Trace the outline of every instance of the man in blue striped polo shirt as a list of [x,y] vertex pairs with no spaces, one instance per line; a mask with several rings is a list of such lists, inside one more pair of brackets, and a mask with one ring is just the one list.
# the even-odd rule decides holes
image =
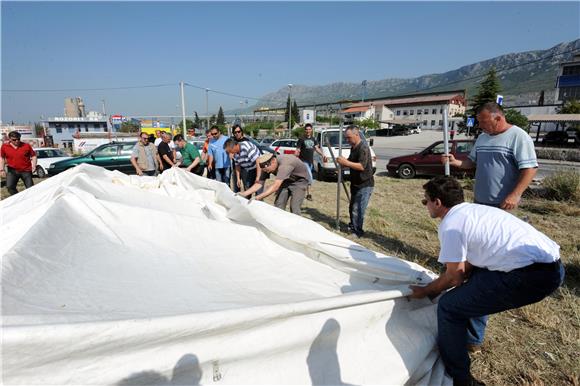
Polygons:
[[[475,185],[474,189],[475,203],[498,207],[505,210],[511,210],[517,207],[523,193],[536,175],[538,164],[532,139],[524,130],[507,122],[500,106],[492,101],[483,105],[479,110],[477,116],[479,124],[483,132],[478,138],[468,158],[464,161],[457,160],[453,155],[449,155],[450,165],[463,169],[476,166]],[[443,155],[441,162],[445,162],[447,155]]]
[[[232,155],[235,162],[235,171],[237,179],[238,188],[241,190],[246,189],[258,182],[258,179],[260,175],[260,167],[257,161],[260,155],[260,151],[251,141],[243,141],[237,142],[234,138],[229,138],[224,144],[224,150],[228,153]],[[256,193],[259,194],[263,191],[263,188]],[[242,169],[246,172],[241,175]]]

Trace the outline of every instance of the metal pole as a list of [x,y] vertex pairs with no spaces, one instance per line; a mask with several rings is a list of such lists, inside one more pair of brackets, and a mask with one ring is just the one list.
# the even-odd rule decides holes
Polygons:
[[209,120],[209,116],[208,99],[208,95],[209,89],[205,88],[206,96],[206,130],[209,130],[209,124],[210,126]]
[[[449,133],[447,111],[447,105],[445,105],[443,109],[443,114],[444,136],[444,152],[445,154],[449,154]],[[450,175],[450,169],[449,158],[447,158],[447,159],[444,165],[445,165],[445,175],[448,176]]]
[[[343,183],[342,178],[342,166],[339,164],[337,164],[337,181],[338,179],[337,188],[337,212],[336,225],[338,231],[339,229],[340,206],[340,187]],[[342,155],[342,140],[343,136],[342,129],[342,120],[340,120],[339,133],[338,139],[339,143],[339,157],[343,156]],[[346,186],[344,186],[345,192],[346,190]]]
[[184,86],[184,82],[180,81],[181,100],[182,118],[183,125],[182,129],[182,133],[185,139],[186,136],[186,120],[185,105]]
[[292,84],[288,84],[289,90],[289,108],[288,127],[288,137],[290,137],[292,128],[291,129],[292,113],[292,103],[291,94]]

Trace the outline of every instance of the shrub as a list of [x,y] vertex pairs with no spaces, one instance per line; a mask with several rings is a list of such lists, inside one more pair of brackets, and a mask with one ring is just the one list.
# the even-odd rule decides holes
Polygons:
[[542,159],[556,160],[565,161],[580,162],[580,150],[576,149],[550,149],[536,148],[537,158]]
[[543,184],[548,192],[548,197],[560,201],[580,201],[580,174],[574,170],[561,170],[543,179]]

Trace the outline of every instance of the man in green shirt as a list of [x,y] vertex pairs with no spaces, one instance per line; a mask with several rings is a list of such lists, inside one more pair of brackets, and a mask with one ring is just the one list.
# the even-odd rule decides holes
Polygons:
[[179,150],[182,155],[182,162],[180,166],[186,168],[187,171],[192,172],[196,174],[202,176],[204,169],[204,163],[198,150],[194,145],[186,141],[181,133],[174,136],[174,143],[178,146]]

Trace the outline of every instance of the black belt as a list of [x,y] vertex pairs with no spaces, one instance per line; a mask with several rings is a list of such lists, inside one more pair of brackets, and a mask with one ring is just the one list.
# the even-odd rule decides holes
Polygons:
[[560,266],[561,262],[561,260],[559,259],[551,263],[536,263],[520,268],[520,270],[525,271],[551,271],[556,269]]

